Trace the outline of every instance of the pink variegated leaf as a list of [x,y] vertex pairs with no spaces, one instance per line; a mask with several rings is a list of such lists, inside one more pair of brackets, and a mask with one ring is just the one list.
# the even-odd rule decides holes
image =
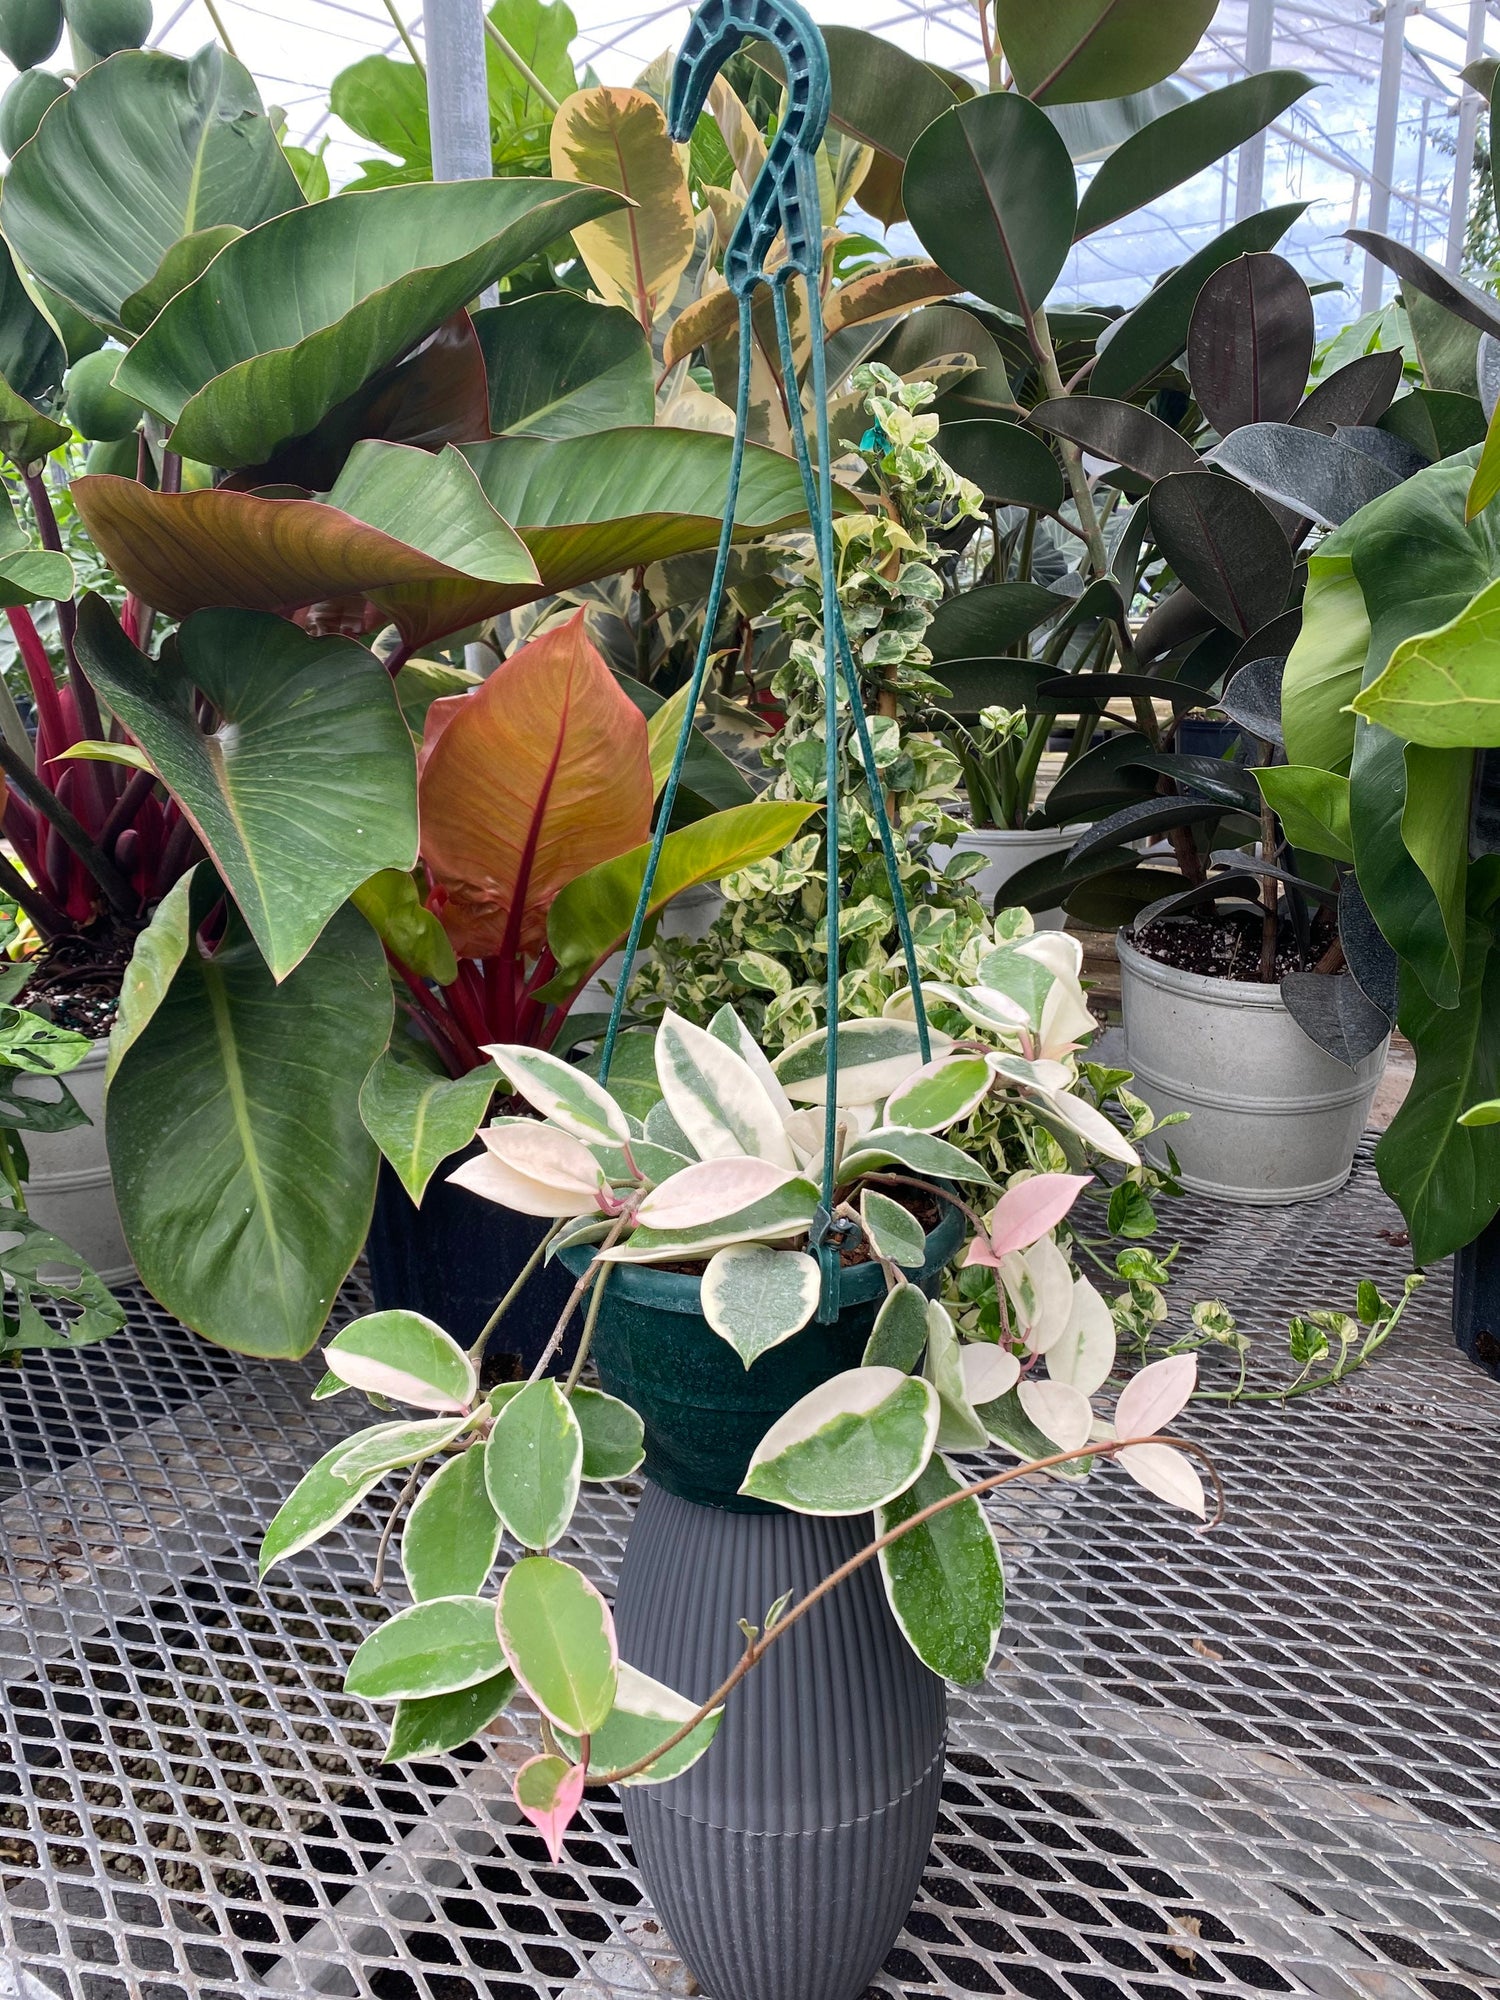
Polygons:
[[671,1176],[646,1195],[637,1212],[640,1225],[653,1229],[677,1231],[717,1220],[736,1213],[772,1193],[797,1176],[793,1170],[764,1159],[742,1156],[696,1161]]
[[513,1787],[516,1803],[525,1818],[541,1831],[554,1866],[562,1862],[564,1836],[582,1804],[587,1768],[581,1763],[570,1765],[560,1756],[540,1755],[525,1762],[516,1773]]
[[1007,1190],[997,1203],[990,1219],[990,1246],[996,1259],[1010,1250],[1026,1250],[1067,1216],[1082,1189],[1094,1177],[1053,1172],[1036,1175]]
[[1178,1449],[1161,1443],[1148,1443],[1123,1449],[1116,1455],[1118,1461],[1131,1476],[1155,1495],[1204,1519],[1206,1515],[1206,1499],[1201,1479],[1190,1458]]
[[1148,1364],[1127,1383],[1117,1402],[1114,1420],[1117,1433],[1122,1438],[1150,1438],[1169,1425],[1187,1403],[1196,1384],[1197,1360],[1194,1354],[1178,1354]]
[[1021,1382],[1017,1393],[1026,1416],[1061,1451],[1074,1451],[1089,1442],[1093,1421],[1093,1414],[1087,1397],[1070,1384],[1033,1377]]

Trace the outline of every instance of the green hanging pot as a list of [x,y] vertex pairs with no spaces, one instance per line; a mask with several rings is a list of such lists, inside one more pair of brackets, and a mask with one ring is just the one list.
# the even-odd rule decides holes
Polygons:
[[[808,1392],[838,1373],[858,1366],[886,1289],[881,1267],[872,1261],[843,1270],[839,1319],[831,1325],[812,1324],[764,1353],[748,1368],[702,1316],[698,1276],[640,1265],[616,1265],[605,1288],[592,1349],[602,1387],[635,1408],[645,1425],[645,1475],[660,1487],[689,1501],[738,1512],[781,1511],[737,1493],[752,1453],[770,1426]],[[927,1237],[924,1263],[906,1275],[930,1296],[963,1241],[963,1215],[946,1201],[940,1218]],[[593,1257],[591,1246],[578,1245],[560,1252],[559,1260],[578,1277]]]

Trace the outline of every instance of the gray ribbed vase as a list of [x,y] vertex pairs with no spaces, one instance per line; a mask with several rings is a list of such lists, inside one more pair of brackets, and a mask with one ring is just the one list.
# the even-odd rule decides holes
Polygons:
[[[668,1933],[710,2000],[857,2000],[877,1973],[915,1896],[936,1824],[944,1769],[944,1684],[917,1661],[889,1613],[876,1563],[870,1563],[832,1593],[774,1647],[731,1695],[714,1747],[687,1774],[665,1786],[624,1789],[624,1814],[639,1866]],[[758,1619],[789,1588],[799,1597],[871,1539],[870,1517],[823,1519],[778,1512],[742,1513],[696,1504],[647,1483],[627,1545],[615,1606],[622,1658],[699,1701],[725,1678],[744,1647],[737,1620]]]

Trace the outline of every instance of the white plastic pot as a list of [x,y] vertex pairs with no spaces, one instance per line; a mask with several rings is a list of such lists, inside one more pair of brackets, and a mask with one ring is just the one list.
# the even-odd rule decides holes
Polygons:
[[[934,847],[933,858],[942,867],[951,855],[974,852],[984,857],[985,867],[970,880],[970,886],[988,910],[1006,907],[1000,893],[1005,884],[1023,868],[1040,859],[1066,852],[1087,828],[1082,824],[1065,828],[1009,829],[969,829],[953,847]],[[1060,907],[1033,913],[1036,929],[1059,930],[1065,928],[1065,911]]]
[[[34,1220],[62,1240],[109,1285],[128,1281],[136,1275],[116,1207],[105,1141],[104,1114],[106,1039],[99,1039],[79,1066],[66,1075],[66,1083],[91,1122],[56,1133],[24,1132],[22,1137],[31,1167],[26,1189],[27,1209]],[[16,1085],[22,1093],[53,1094],[49,1080],[37,1078]]]
[[1285,1204],[1331,1193],[1346,1181],[1386,1060],[1389,1039],[1351,1070],[1316,1045],[1294,1022],[1275,985],[1217,978],[1164,965],[1139,952],[1122,933],[1117,939],[1127,1064],[1135,1074],[1134,1088],[1158,1116],[1188,1111],[1189,1121],[1143,1143],[1151,1163],[1165,1166],[1168,1142],[1180,1163],[1182,1182],[1189,1190],[1252,1205]]

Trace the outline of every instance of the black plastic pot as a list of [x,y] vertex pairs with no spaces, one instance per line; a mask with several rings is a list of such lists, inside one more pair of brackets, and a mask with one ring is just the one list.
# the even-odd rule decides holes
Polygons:
[[[747,1371],[736,1352],[702,1319],[698,1277],[641,1266],[619,1265],[610,1273],[592,1346],[602,1386],[634,1407],[646,1427],[645,1475],[670,1493],[703,1504],[744,1512],[763,1512],[767,1504],[736,1493],[756,1445],[777,1418],[819,1383],[859,1364],[886,1286],[880,1269],[874,1262],[847,1268],[842,1275],[843,1311],[834,1326],[812,1325],[764,1353]],[[923,1269],[908,1275],[929,1291],[963,1239],[963,1217],[952,1203],[947,1203],[930,1235]],[[579,1245],[558,1257],[576,1275],[582,1272],[594,1251]]]
[[1457,1345],[1469,1358],[1492,1375],[1500,1378],[1500,1217],[1495,1218],[1474,1242],[1457,1251],[1454,1259],[1453,1326]]
[[[915,1897],[938,1818],[944,1762],[944,1684],[913,1655],[888,1610],[876,1563],[871,1561],[812,1610],[732,1692],[716,1742],[692,1770],[665,1786],[623,1788],[624,1812],[635,1856],[665,1929],[707,1995],[717,2000],[858,2000],[878,1972]],[[870,1518],[819,1519],[778,1512],[749,1515],[695,1504],[647,1485],[622,1565],[615,1608],[622,1658],[699,1701],[726,1677],[744,1647],[737,1620],[758,1621],[786,1589],[802,1595],[872,1538]]]
[[[471,1345],[550,1225],[545,1220],[518,1214],[451,1184],[445,1176],[460,1162],[481,1150],[477,1145],[445,1162],[429,1182],[419,1210],[411,1201],[389,1164],[382,1161],[367,1251],[372,1290],[377,1309],[406,1308],[428,1316],[466,1346]],[[574,1278],[555,1261],[538,1267],[500,1323],[487,1349],[492,1366],[497,1356],[514,1356],[515,1367],[501,1366],[501,1376],[528,1373],[545,1344],[572,1289]]]

